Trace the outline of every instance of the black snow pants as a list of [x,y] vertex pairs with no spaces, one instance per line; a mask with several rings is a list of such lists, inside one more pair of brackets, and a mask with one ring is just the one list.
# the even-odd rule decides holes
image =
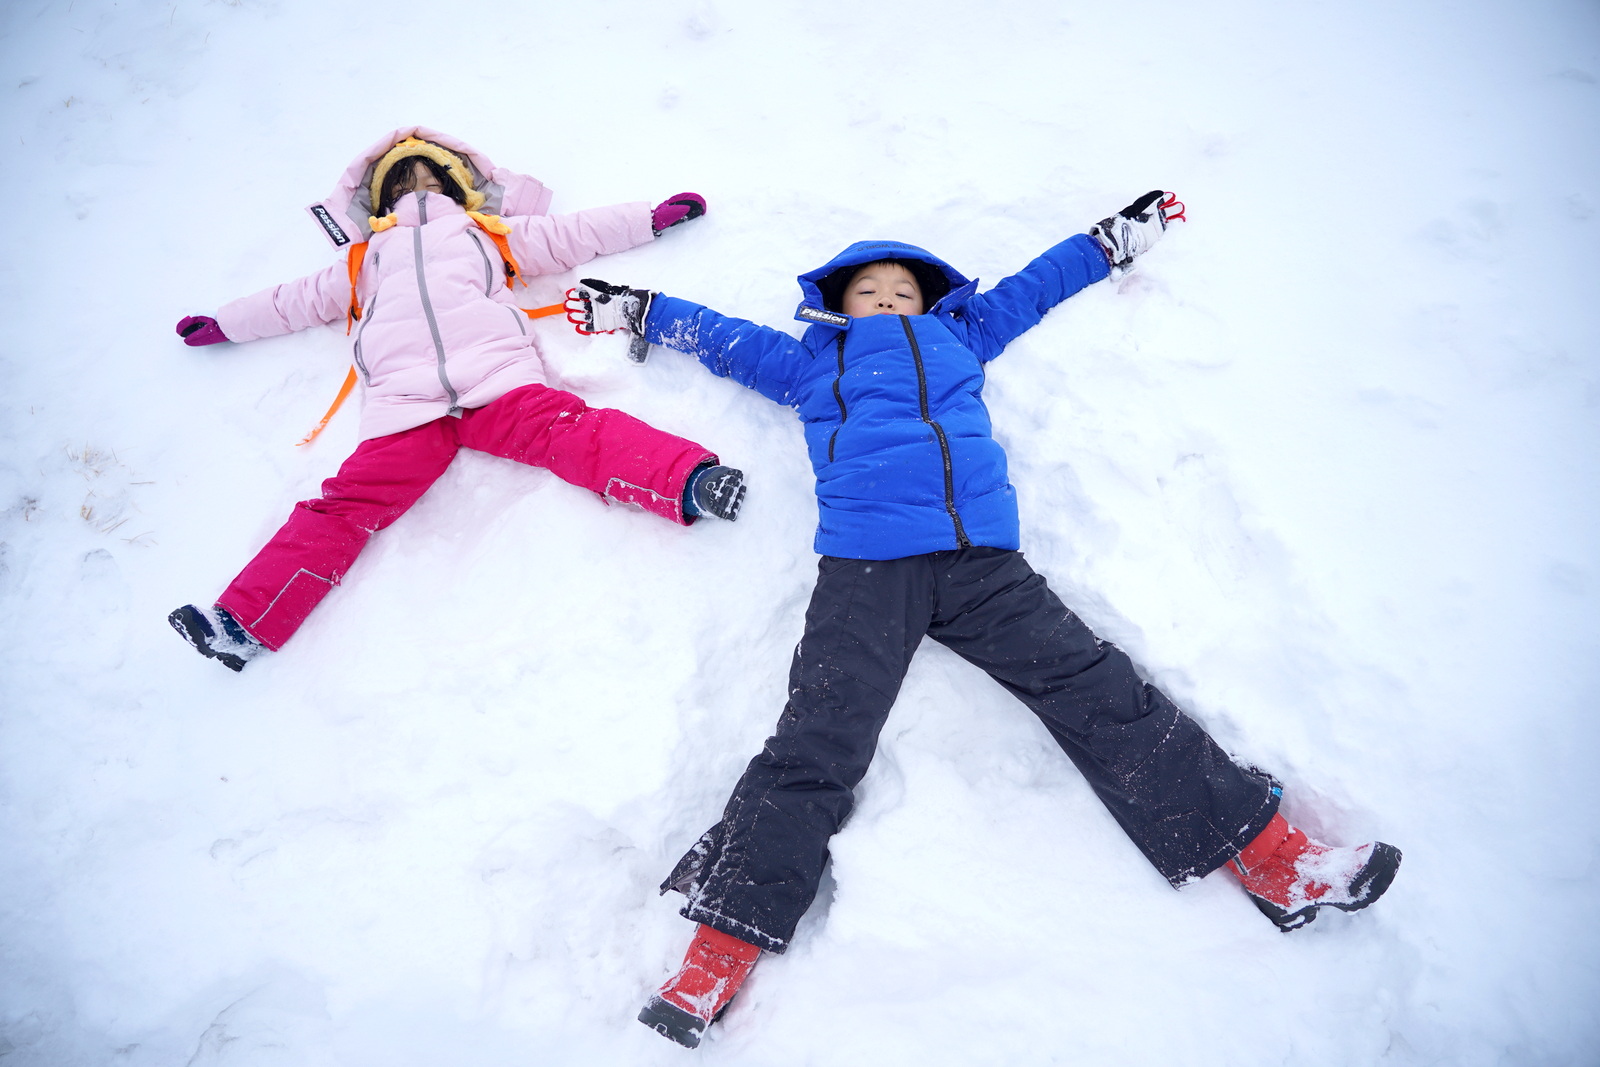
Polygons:
[[790,674],[789,701],[774,732],[736,785],[721,820],[683,857],[661,888],[685,893],[684,917],[781,954],[818,890],[831,839],[846,819],[913,655],[925,633],[985,671],[1036,713],[1127,834],[1174,886],[1218,868],[1262,832],[1277,810],[1280,789],[1268,775],[1236,765],[1195,721],[1138,676],[1126,654],[1098,638],[1057,598],[1017,551],[973,547],[880,562],[824,557]]

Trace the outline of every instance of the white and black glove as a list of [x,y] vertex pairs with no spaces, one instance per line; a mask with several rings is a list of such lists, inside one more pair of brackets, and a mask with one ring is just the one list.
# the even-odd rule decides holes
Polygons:
[[609,333],[626,330],[638,337],[643,335],[644,321],[654,294],[650,291],[612,284],[598,279],[581,279],[578,286],[567,291],[564,304],[567,318],[581,334]]
[[1185,221],[1185,207],[1172,193],[1156,190],[1144,195],[1114,216],[1104,219],[1089,229],[1089,234],[1099,243],[1113,268],[1126,268],[1139,255],[1149,250],[1161,237],[1169,221]]
[[580,334],[612,333],[626,330],[632,335],[628,355],[634,362],[643,363],[648,358],[649,345],[644,338],[644,324],[654,293],[650,291],[611,284],[597,279],[581,279],[579,286],[567,291],[564,303],[567,318]]

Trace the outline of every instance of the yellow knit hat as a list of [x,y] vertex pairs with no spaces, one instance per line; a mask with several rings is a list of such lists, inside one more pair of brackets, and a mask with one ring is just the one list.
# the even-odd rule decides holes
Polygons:
[[471,172],[462,158],[437,144],[409,136],[389,150],[375,165],[369,193],[372,208],[375,212],[379,207],[384,180],[394,165],[402,159],[413,156],[421,156],[441,165],[466,194],[466,210],[475,211],[482,206],[487,198],[484,194],[474,189]]

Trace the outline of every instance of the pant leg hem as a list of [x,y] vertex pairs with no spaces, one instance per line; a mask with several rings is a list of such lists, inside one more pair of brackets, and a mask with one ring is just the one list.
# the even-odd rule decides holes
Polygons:
[[284,642],[280,641],[275,643],[264,639],[256,630],[245,614],[246,608],[228,603],[226,593],[215,602],[216,607],[226,610],[240,628],[244,630],[251,637],[270,651],[279,651]]
[[773,937],[748,924],[696,903],[689,903],[679,912],[683,917],[775,954],[784,954],[789,941]]
[[1215,871],[1234,858],[1263,832],[1277,813],[1281,802],[1281,794],[1274,780],[1268,778],[1270,785],[1262,805],[1238,833],[1204,860],[1173,874],[1163,873],[1176,890]]
[[675,472],[668,482],[666,495],[676,500],[676,515],[663,517],[684,526],[692,526],[700,516],[688,514],[684,506],[685,497],[691,476],[703,466],[719,464],[721,459],[714,453],[705,450],[701,456],[682,470],[680,478],[679,472]]

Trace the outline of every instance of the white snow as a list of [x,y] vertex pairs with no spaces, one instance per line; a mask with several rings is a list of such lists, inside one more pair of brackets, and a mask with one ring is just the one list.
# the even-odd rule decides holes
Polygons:
[[[1586,1],[900,4],[621,0],[601,5],[19,0],[0,9],[5,174],[0,484],[0,1058],[7,1066],[677,1064],[689,1055],[633,1022],[642,1000],[675,966],[691,929],[654,886],[708,824],[777,716],[814,571],[811,477],[792,414],[666,350],[631,366],[622,339],[581,340],[554,319],[534,326],[568,388],[706,443],[749,474],[741,521],[680,529],[509,463],[469,453],[367,553],[291,644],[236,675],[193,654],[166,626],[167,610],[212,596],[355,445],[353,410],[300,450],[348,366],[340,326],[229,349],[186,349],[171,332],[178,318],[327,264],[327,245],[302,208],[326,194],[351,156],[384,129],[417,122],[451,132],[554,187],[556,211],[699,190],[710,216],[582,273],[664,290],[797,332],[794,277],[858,238],[908,239],[991,283],[1154,186],[1178,190],[1191,216],[1124,279],[1077,295],[991,365],[987,397],[1023,503],[1024,549],[1061,595],[1237,753],[1285,779],[1289,815],[1334,844],[1388,839],[1406,852],[1396,885],[1376,907],[1280,935],[1222,872],[1176,894],[1146,865],[1023,707],[930,641],[916,660],[820,899],[787,955],[768,958],[696,1055],[705,1064],[1593,1064],[1600,1056],[1600,805],[1595,804],[1600,366],[1600,11]],[[533,300],[548,304],[575,276],[540,278]]]

